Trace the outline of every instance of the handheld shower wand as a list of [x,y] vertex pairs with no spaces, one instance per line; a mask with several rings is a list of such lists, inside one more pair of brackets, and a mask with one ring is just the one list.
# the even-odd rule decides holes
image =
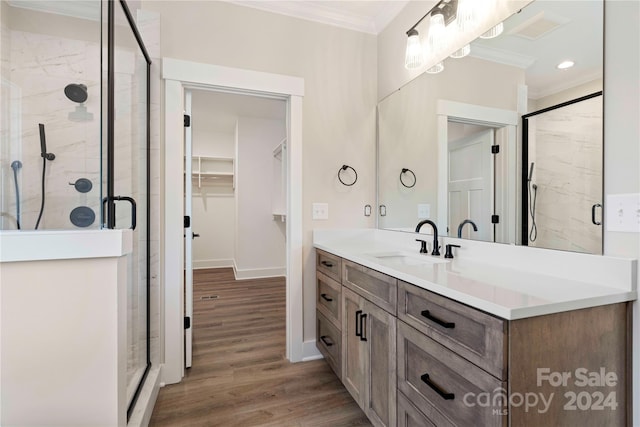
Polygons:
[[20,197],[18,181],[17,173],[18,169],[22,169],[22,161],[16,160],[11,163],[11,167],[13,170],[16,198],[16,217],[17,229],[19,230],[21,229],[20,220]]
[[529,240],[534,243],[537,238],[537,226],[535,220],[535,211],[537,195],[537,185],[534,183],[532,183],[533,172],[534,168],[534,162],[532,162],[530,166],[528,177],[529,203],[529,213],[532,220],[532,224],[531,229],[529,235]]
[[41,149],[41,156],[43,159],[42,182],[42,187],[41,206],[38,218],[35,227],[36,231],[38,228],[43,214],[45,202],[45,182],[46,166],[47,160],[52,161],[55,159],[55,155],[52,153],[47,153],[45,131],[45,124],[39,124],[40,143]]
[[40,141],[41,149],[41,157],[42,157],[47,160],[53,161],[55,159],[55,155],[52,153],[47,153],[46,141],[45,132],[45,125],[43,124],[39,124]]

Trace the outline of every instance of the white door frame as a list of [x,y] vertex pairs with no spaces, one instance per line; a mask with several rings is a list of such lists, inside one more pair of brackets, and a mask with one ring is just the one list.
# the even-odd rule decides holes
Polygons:
[[[448,220],[448,193],[447,189],[448,177],[448,121],[450,120],[487,126],[497,128],[506,128],[507,132],[506,144],[501,145],[501,155],[496,163],[496,183],[502,182],[495,194],[496,211],[501,213],[502,232],[495,233],[497,237],[501,235],[502,243],[516,243],[516,209],[518,181],[517,168],[517,141],[516,128],[518,121],[518,113],[514,111],[438,99],[437,104],[438,173],[438,197],[437,218],[438,224],[446,224]],[[494,143],[499,143],[496,138]]]
[[184,196],[183,182],[184,172],[183,122],[185,89],[196,89],[213,90],[277,97],[287,101],[288,146],[287,152],[286,243],[286,358],[292,362],[298,362],[303,360],[303,293],[302,256],[303,244],[302,221],[302,99],[304,95],[304,78],[239,69],[167,58],[163,58],[162,69],[165,90],[164,157],[164,237],[161,243],[164,265],[164,330],[160,337],[164,351],[164,363],[162,369],[162,382],[167,384],[180,382],[184,374],[184,349],[183,254],[183,224],[184,214],[181,202]]

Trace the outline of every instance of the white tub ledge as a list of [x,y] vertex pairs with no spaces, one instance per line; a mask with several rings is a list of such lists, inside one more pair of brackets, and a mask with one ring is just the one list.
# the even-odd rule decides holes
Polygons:
[[101,229],[103,230],[52,230],[0,231],[0,263],[11,262],[98,258],[119,257],[132,252],[132,241],[133,231],[128,229],[122,230]]

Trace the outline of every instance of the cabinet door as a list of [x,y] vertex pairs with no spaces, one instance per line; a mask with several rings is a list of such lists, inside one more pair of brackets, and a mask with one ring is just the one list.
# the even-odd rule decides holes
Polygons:
[[366,373],[366,387],[364,411],[375,427],[395,427],[397,419],[396,414],[397,377],[396,370],[396,318],[382,309],[368,301],[364,301],[363,309],[364,325],[362,336],[368,346],[368,369]]
[[368,362],[368,347],[367,342],[362,339],[362,331],[365,327],[363,323],[364,319],[362,318],[364,302],[364,299],[350,290],[343,287],[342,293],[342,380],[345,387],[350,393],[359,406],[363,409],[365,401],[366,380],[367,378],[366,373],[369,369]]

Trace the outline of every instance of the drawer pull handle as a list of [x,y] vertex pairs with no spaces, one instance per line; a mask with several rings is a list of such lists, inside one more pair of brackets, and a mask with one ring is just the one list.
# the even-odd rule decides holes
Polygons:
[[328,261],[321,261],[321,264],[329,268],[332,268],[333,267],[333,263],[332,263]]
[[332,302],[333,300],[333,299],[328,297],[327,294],[323,293],[322,295],[321,293],[321,296],[324,300],[328,302]]
[[321,336],[320,339],[327,347],[329,347],[333,345],[333,343],[327,340],[327,336]]
[[358,337],[362,337],[362,325],[361,318],[362,310],[357,310],[355,313],[355,336]]
[[365,328],[366,330],[366,324],[365,320],[367,316],[367,314],[362,314],[360,317],[360,326],[361,338],[360,336],[361,341],[367,341],[366,333]]
[[426,383],[429,387],[439,394],[443,399],[448,400],[453,400],[455,397],[454,393],[448,393],[443,390],[436,384],[431,381],[428,374],[426,373],[421,376],[421,380]]
[[455,328],[455,323],[453,322],[448,322],[436,317],[432,315],[431,315],[429,310],[423,310],[421,313],[422,316],[436,323],[445,328],[447,328],[451,329]]

